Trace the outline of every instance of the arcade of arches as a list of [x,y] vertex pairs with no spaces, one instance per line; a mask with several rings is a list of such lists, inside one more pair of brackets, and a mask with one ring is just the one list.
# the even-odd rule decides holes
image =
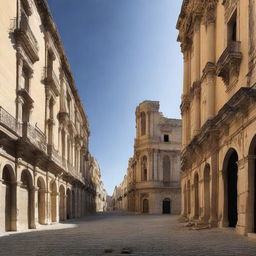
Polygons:
[[231,147],[226,149],[223,155],[219,154],[219,159],[215,155],[199,167],[190,173],[183,173],[182,178],[182,216],[191,221],[208,224],[212,226],[227,227],[235,228],[240,234],[256,233],[256,144],[256,135],[248,145],[248,153],[246,157],[243,157],[242,151],[238,151],[239,147]]
[[91,210],[95,208],[93,195],[88,192],[78,185],[73,185],[63,180],[52,175],[45,176],[43,173],[34,174],[32,170],[26,169],[22,166],[15,171],[15,165],[11,163],[5,163],[1,168],[0,173],[1,177],[0,190],[0,232],[9,231],[17,231],[37,228],[38,225],[44,225],[66,220],[67,219],[80,217],[94,212]]

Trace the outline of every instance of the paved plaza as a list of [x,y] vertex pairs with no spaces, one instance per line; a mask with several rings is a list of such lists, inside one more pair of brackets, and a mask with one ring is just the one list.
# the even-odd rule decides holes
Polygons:
[[117,213],[105,213],[87,217],[75,221],[71,221],[61,224],[52,225],[49,227],[42,227],[38,230],[19,233],[11,233],[1,234],[0,241],[0,255],[42,255],[46,256],[51,255],[57,256],[74,255],[123,255],[121,252],[133,255],[200,255],[204,256],[217,255],[233,256],[238,255],[245,256],[256,255],[256,239],[248,238],[237,234],[233,231],[229,229],[215,229],[195,231],[185,227],[183,223],[178,223],[178,216],[162,215],[133,215]]

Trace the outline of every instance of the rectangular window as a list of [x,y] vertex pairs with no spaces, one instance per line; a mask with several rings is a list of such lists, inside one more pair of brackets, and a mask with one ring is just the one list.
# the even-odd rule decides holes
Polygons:
[[169,135],[165,134],[164,137],[164,142],[169,142]]

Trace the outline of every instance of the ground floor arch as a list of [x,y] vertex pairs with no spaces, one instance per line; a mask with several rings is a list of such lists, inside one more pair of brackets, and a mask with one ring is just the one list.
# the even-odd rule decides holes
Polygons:
[[237,152],[233,149],[230,149],[227,153],[225,157],[223,165],[224,167],[224,197],[225,203],[224,207],[225,213],[225,218],[229,227],[236,227],[238,219],[238,214],[237,199],[238,193],[237,189],[238,175],[238,168],[237,166],[238,156]]
[[50,185],[51,197],[51,222],[57,222],[57,186],[55,181],[52,181]]
[[165,198],[162,203],[162,213],[165,214],[171,214],[171,202],[170,198]]
[[15,221],[16,217],[16,192],[15,177],[13,168],[9,165],[5,165],[3,169],[2,176],[2,183],[3,191],[2,189],[3,198],[2,196],[3,202],[2,209],[4,218],[3,222],[4,230],[7,231],[12,231],[16,229]]
[[65,211],[65,189],[63,185],[61,185],[59,189],[59,219],[60,221],[64,221],[65,219],[66,214]]
[[67,189],[66,204],[66,218],[69,219],[72,217],[72,213],[71,200],[71,190],[69,189]]
[[38,199],[37,197],[38,203],[38,223],[41,224],[45,224],[46,222],[46,202],[45,204],[46,199],[45,196],[46,192],[46,188],[45,183],[42,177],[39,177],[37,181],[38,193]]
[[143,199],[142,204],[142,212],[145,213],[149,213],[149,200],[147,199]]
[[31,173],[27,170],[26,169],[22,171],[21,176],[21,182],[19,194],[19,199],[21,203],[19,205],[19,219],[22,225],[27,228],[34,228],[34,196],[33,179]]
[[200,211],[199,200],[199,177],[198,173],[195,173],[194,178],[194,218],[197,219],[199,218]]
[[210,165],[208,164],[207,163],[204,169],[203,177],[203,181],[204,197],[203,196],[204,202],[204,207],[203,205],[204,213],[204,219],[205,221],[209,221],[210,215]]

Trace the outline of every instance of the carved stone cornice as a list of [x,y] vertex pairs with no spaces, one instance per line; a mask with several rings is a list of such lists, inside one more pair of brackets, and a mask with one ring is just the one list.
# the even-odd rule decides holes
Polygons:
[[205,143],[205,145],[214,144],[214,148],[217,149],[219,137],[222,136],[223,127],[228,126],[232,121],[236,119],[236,116],[244,113],[245,105],[248,109],[248,105],[254,103],[256,98],[256,89],[245,87],[247,88],[243,87],[238,90],[230,100],[222,107],[218,113],[214,118],[209,120],[205,123],[201,129],[200,133],[194,137],[187,146],[183,150],[181,155],[182,167],[183,171],[191,167],[191,159],[194,159],[193,156],[195,153],[198,158],[198,154],[196,154],[196,149],[202,147]]
[[216,9],[218,1],[219,0],[183,0],[182,8],[178,20],[176,27],[179,31],[179,33],[177,41],[181,42],[182,51],[186,50],[189,45],[190,47],[193,36],[194,31],[196,27],[196,23],[203,18],[204,22],[207,24],[213,22],[215,22],[216,16]]
[[182,114],[189,109],[190,105],[190,100],[187,94],[182,101],[181,106],[180,104],[180,109]]
[[212,77],[216,75],[216,66],[215,64],[211,62],[207,62],[207,63],[204,69],[203,69],[201,81],[203,81],[207,76],[211,76]]

